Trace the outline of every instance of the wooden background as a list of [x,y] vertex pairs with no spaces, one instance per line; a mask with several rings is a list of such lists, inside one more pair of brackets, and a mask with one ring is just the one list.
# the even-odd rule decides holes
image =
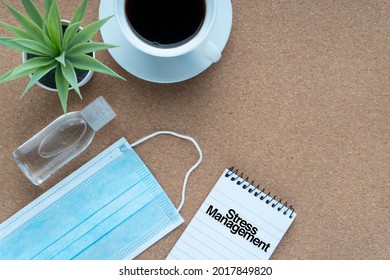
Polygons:
[[[233,30],[221,60],[199,76],[184,82],[173,84],[155,84],[138,79],[120,68],[107,52],[98,53],[97,58],[127,78],[127,82],[96,73],[88,85],[82,88],[83,101],[72,91],[69,101],[69,111],[78,111],[102,94],[117,112],[117,118],[98,133],[88,149],[39,187],[32,185],[14,164],[10,153],[62,113],[58,97],[36,86],[20,101],[20,95],[29,80],[23,79],[0,85],[1,121],[0,149],[0,222],[5,220],[46,190],[123,136],[131,142],[158,130],[171,130],[194,137],[204,151],[204,161],[190,178],[187,193],[187,201],[181,213],[186,223],[138,257],[140,259],[164,259],[204,200],[225,167],[236,166],[271,192],[292,203],[298,216],[273,255],[272,259],[389,259],[390,255],[390,81],[390,2],[369,0],[302,1],[280,0],[247,0],[233,2]],[[135,148],[177,206],[180,200],[181,185],[185,172],[197,159],[196,151],[191,144],[168,136],[161,136]],[[21,55],[1,46],[0,51],[0,70],[4,73],[21,62]],[[58,1],[63,18],[70,18],[79,0]],[[98,18],[99,0],[91,0],[84,25]],[[1,2],[0,20],[15,23]],[[8,1],[16,7],[21,8],[21,1]],[[94,40],[101,41],[100,34]],[[7,34],[2,28],[0,34]]]

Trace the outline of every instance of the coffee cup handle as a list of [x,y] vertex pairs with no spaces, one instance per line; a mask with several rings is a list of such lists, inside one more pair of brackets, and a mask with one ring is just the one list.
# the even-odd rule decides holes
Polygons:
[[205,58],[213,63],[217,62],[221,57],[221,52],[211,41],[207,40],[201,44],[196,50],[199,53]]

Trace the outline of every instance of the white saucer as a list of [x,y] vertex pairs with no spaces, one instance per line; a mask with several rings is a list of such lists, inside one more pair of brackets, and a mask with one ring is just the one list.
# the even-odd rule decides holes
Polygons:
[[[194,51],[178,57],[170,58],[162,58],[151,56],[140,51],[131,45],[122,34],[115,18],[111,18],[101,29],[101,32],[104,42],[115,45],[120,46],[109,50],[110,54],[118,64],[130,73],[142,79],[153,82],[162,83],[171,83],[178,82],[189,79],[199,74],[208,68],[212,63]],[[231,31],[232,23],[232,7],[231,0],[217,0],[221,3],[218,7],[218,14],[215,26],[209,36],[211,42],[222,51],[227,43]],[[99,19],[113,15],[113,0],[101,0],[100,4]]]

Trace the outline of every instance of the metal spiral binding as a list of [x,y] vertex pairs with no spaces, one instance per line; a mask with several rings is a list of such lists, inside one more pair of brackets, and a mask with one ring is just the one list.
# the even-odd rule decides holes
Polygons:
[[[277,209],[278,212],[281,212],[284,207],[286,209],[282,213],[286,216],[290,210],[289,218],[293,218],[294,209],[292,205],[288,205],[286,201],[283,205],[282,199],[276,200],[276,196],[272,197],[270,192],[266,193],[265,188],[261,189],[259,185],[255,186],[253,181],[249,182],[249,177],[244,178],[244,173],[239,173],[238,169],[234,170],[234,167],[230,167],[225,175],[228,179],[230,177],[231,181],[238,181],[235,183],[239,186],[244,183],[248,183],[242,186],[243,189],[248,189],[248,193],[253,193],[255,190],[254,197],[260,197],[261,202],[265,200],[265,204],[269,204],[274,201],[271,205],[272,208],[274,208],[278,205],[281,205]],[[253,186],[255,188],[249,188],[249,186]]]

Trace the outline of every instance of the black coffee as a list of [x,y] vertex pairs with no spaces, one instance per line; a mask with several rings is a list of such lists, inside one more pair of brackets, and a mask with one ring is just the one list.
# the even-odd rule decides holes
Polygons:
[[126,0],[125,11],[130,25],[143,41],[149,44],[162,48],[178,46],[187,42],[196,35],[202,25],[206,13],[205,4],[205,0]]

